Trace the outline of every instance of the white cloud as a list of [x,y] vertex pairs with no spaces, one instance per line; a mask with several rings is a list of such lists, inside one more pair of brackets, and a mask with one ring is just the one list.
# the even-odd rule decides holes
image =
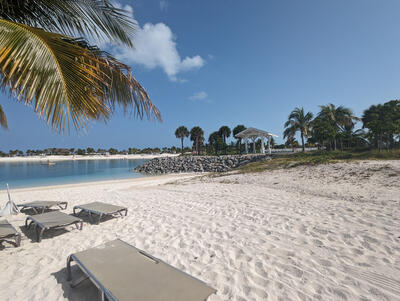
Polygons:
[[160,10],[162,11],[166,11],[168,8],[169,4],[167,0],[160,0],[159,4],[160,6]]
[[116,57],[126,63],[132,63],[142,65],[149,69],[153,69],[159,67],[165,72],[172,81],[185,81],[178,78],[177,75],[182,72],[200,68],[204,65],[204,59],[198,55],[191,57],[185,57],[183,60],[177,50],[176,39],[173,33],[169,27],[163,23],[152,24],[147,22],[145,25],[137,30],[135,34],[134,41],[135,48],[118,47]]
[[193,94],[193,95],[188,98],[193,101],[202,100],[206,99],[208,96],[208,94],[204,91],[199,91],[201,92],[197,92]]
[[116,1],[112,1],[112,5],[117,8],[119,9],[123,9],[128,12],[127,13],[129,16],[133,18],[133,11],[134,11],[132,6],[128,4],[126,5],[124,5]]

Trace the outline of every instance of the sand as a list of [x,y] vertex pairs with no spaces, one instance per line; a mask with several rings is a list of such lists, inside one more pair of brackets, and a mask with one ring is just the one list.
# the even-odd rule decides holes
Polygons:
[[[66,280],[65,264],[68,255],[116,238],[120,238],[199,278],[218,290],[208,301],[230,300],[400,300],[400,161],[370,161],[294,168],[256,174],[234,175],[213,178],[188,175],[165,176],[142,179],[18,190],[11,192],[14,200],[29,201],[38,199],[68,201],[70,206],[65,212],[71,212],[73,205],[97,200],[128,206],[128,217],[108,220],[97,225],[85,224],[82,231],[70,228],[45,235],[41,243],[32,242],[33,235],[23,236],[21,248],[16,248],[5,242],[0,249],[0,300],[97,300],[96,289],[88,280],[72,290]],[[8,218],[15,226],[22,226],[26,215],[21,214]],[[0,192],[0,201],[3,205],[7,197],[5,192]]]

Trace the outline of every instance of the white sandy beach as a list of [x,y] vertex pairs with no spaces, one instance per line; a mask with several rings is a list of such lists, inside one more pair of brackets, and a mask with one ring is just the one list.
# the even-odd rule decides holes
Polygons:
[[6,163],[13,162],[37,162],[43,161],[47,162],[48,161],[52,162],[70,160],[99,160],[122,159],[152,159],[158,157],[171,157],[180,155],[178,154],[174,154],[165,153],[161,154],[132,154],[124,155],[120,154],[112,155],[58,155],[36,156],[26,156],[4,157],[0,157],[0,163],[2,162]]
[[[17,190],[11,193],[17,203],[36,200],[57,200],[70,202],[66,212],[71,213],[74,205],[94,201],[103,201],[128,207],[128,217],[108,220],[97,225],[85,224],[82,232],[70,227],[68,232],[61,231],[46,233],[41,243],[33,242],[33,232],[28,237],[23,234],[21,247],[15,248],[7,243],[0,244],[0,300],[97,300],[96,288],[88,281],[72,290],[66,280],[66,259],[69,254],[95,246],[116,238],[120,238],[141,249],[204,281],[219,291],[210,297],[208,301],[225,300],[400,300],[400,161],[371,161],[296,168],[256,174],[234,175],[212,178],[189,175],[171,175],[119,181]],[[8,218],[22,233],[26,214],[21,214]],[[6,192],[0,191],[0,203],[3,207],[7,199]]]

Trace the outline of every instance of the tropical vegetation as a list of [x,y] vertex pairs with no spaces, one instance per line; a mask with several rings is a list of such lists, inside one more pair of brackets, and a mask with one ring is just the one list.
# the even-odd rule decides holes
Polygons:
[[226,153],[226,149],[227,147],[226,143],[221,136],[221,135],[220,131],[216,131],[212,133],[211,133],[208,140],[209,141],[209,145],[214,148],[215,154],[216,155],[218,155],[218,151],[224,149]]
[[[373,105],[364,111],[361,118],[355,116],[351,109],[343,106],[337,106],[330,104],[320,106],[320,110],[314,119],[307,118],[307,123],[304,118],[307,114],[303,113],[302,109],[297,108],[290,114],[289,119],[285,124],[285,130],[283,135],[287,140],[285,145],[294,147],[295,143],[295,136],[297,132],[301,133],[300,124],[302,119],[307,126],[303,134],[307,139],[307,146],[316,146],[320,149],[332,150],[357,149],[378,149],[379,151],[383,149],[392,149],[400,146],[400,100],[392,100],[383,104]],[[362,124],[356,129],[356,125],[361,121]]]
[[198,155],[200,154],[200,146],[203,144],[204,140],[204,131],[198,126],[194,126],[190,131],[190,140],[193,141],[195,150]]
[[246,129],[247,128],[243,125],[236,125],[238,126],[234,127],[233,132],[232,130],[233,135],[237,141],[238,152],[241,153],[241,144],[242,138],[238,137],[235,136]]
[[[69,130],[71,125],[76,129],[82,129],[91,120],[108,120],[118,105],[126,112],[131,111],[135,116],[161,119],[159,111],[152,103],[146,91],[134,77],[129,67],[95,46],[89,44],[88,40],[103,40],[133,48],[132,37],[136,24],[125,10],[115,7],[111,0],[67,0],[63,1],[45,0],[0,0],[0,60],[1,88],[8,91],[16,100],[32,107],[34,111],[55,129],[60,131]],[[0,127],[7,128],[8,124],[4,108],[0,104]]]
[[286,120],[285,125],[284,138],[294,139],[293,138],[296,132],[300,132],[301,139],[303,152],[305,151],[305,146],[304,139],[309,136],[312,118],[313,118],[313,114],[310,112],[305,113],[304,108],[300,108],[296,107],[290,114],[287,121]]
[[385,147],[388,149],[395,147],[396,141],[396,137],[398,142],[400,141],[400,100],[393,100],[383,104],[373,105],[366,110],[365,110],[361,119],[363,123],[363,128],[368,129],[367,138],[372,145],[380,150]]
[[181,148],[183,154],[184,146],[184,138],[189,136],[189,132],[187,128],[185,126],[181,126],[176,129],[175,134],[176,138],[181,139]]

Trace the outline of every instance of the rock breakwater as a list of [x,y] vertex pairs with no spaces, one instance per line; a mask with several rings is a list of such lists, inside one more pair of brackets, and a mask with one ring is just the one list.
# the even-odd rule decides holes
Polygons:
[[155,158],[135,168],[136,172],[148,174],[161,174],[172,173],[195,172],[225,172],[237,167],[253,162],[269,159],[269,155],[227,155],[225,156],[181,156],[177,157]]

